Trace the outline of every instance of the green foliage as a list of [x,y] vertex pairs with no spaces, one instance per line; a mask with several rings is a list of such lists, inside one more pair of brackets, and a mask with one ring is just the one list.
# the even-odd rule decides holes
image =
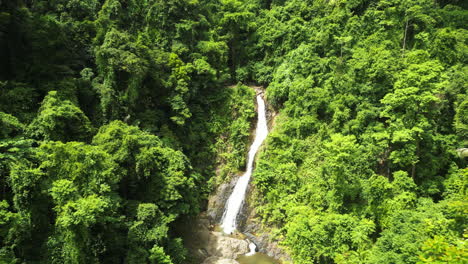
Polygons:
[[[327,263],[331,263],[334,258],[343,260],[355,254],[364,254],[364,250],[369,248],[371,241],[369,235],[373,233],[375,229],[374,223],[370,220],[366,219],[360,220],[350,215],[344,214],[330,214],[320,215],[313,212],[302,211],[298,211],[298,215],[291,218],[286,226],[288,231],[287,236],[286,243],[291,249],[294,255],[298,256],[298,263],[310,263],[314,262]],[[355,263],[365,263],[364,259],[354,258]]]
[[254,110],[254,99],[255,91],[249,87],[239,84],[228,89],[230,96],[222,111],[229,114],[223,116],[224,120],[220,120],[217,126],[222,126],[220,125],[225,122],[229,125],[217,128],[221,130],[221,136],[216,143],[217,151],[218,155],[219,173],[221,177],[218,181],[223,180],[230,174],[235,173],[245,167],[246,163],[246,156],[245,154],[248,150],[248,145],[252,123],[252,119],[255,115]]
[[152,264],[160,264],[158,263],[165,264],[172,264],[172,263],[169,257],[166,255],[161,247],[156,246],[151,249],[150,262]]
[[[413,263],[430,259],[435,261],[447,247],[447,254],[462,256],[451,261],[467,261],[460,250],[464,225],[459,217],[466,200],[465,161],[457,157],[455,150],[466,145],[464,103],[466,99],[466,26],[456,23],[454,18],[467,15],[466,7],[450,5],[440,1],[294,1],[269,1],[265,9],[250,9],[258,14],[255,50],[258,59],[247,64],[255,81],[268,84],[266,97],[279,113],[253,176],[256,188],[255,207],[265,223],[280,230],[278,236],[291,251],[294,263]],[[440,251],[421,253],[422,244],[442,236],[448,241]],[[362,230],[360,244],[352,239],[353,230]]]
[[[157,244],[164,240],[167,236],[168,228],[167,224],[172,220],[164,216],[155,204],[138,204],[136,219],[133,224],[129,229],[128,236],[132,246],[128,251],[126,259],[126,263],[143,263],[149,260],[157,259],[159,261],[169,261],[166,263],[171,263],[168,257],[164,252],[162,248],[158,247]],[[146,245],[157,243],[150,251],[145,250]]]
[[297,263],[466,263],[467,162],[456,155],[456,149],[468,147],[467,58],[467,6],[463,1],[427,0],[314,0],[174,0],[130,1],[112,0],[38,0],[34,1],[0,1],[0,206],[0,263],[183,263],[190,259],[173,226],[204,209],[207,196],[213,187],[243,169],[255,113],[255,90],[236,81],[265,85],[273,128],[259,156],[253,177],[255,209],[265,225],[272,228]]
[[197,212],[197,196],[193,189],[194,185],[195,175],[191,174],[191,167],[185,155],[180,152],[165,146],[161,140],[156,136],[143,132],[136,127],[129,126],[119,121],[114,121],[108,125],[101,127],[100,132],[93,138],[93,144],[100,146],[104,150],[111,155],[113,160],[119,164],[119,169],[125,177],[122,180],[119,190],[122,196],[127,199],[153,202],[172,213],[176,216],[181,213]]
[[467,141],[468,137],[468,97],[465,97],[464,99],[457,108],[457,111],[455,117],[455,128],[459,137]]
[[435,236],[434,239],[430,239],[424,242],[424,244],[422,247],[422,254],[419,256],[420,260],[418,263],[463,263],[468,257],[468,253],[465,244],[466,242],[463,240],[456,241],[454,244],[446,242],[445,238],[440,236]]
[[375,246],[372,251],[370,259],[370,263],[416,263],[418,260],[419,249],[425,240],[435,236],[443,235],[447,237],[456,238],[456,236],[450,228],[450,222],[453,221],[440,212],[439,205],[434,205],[432,201],[421,198],[416,210],[398,210],[393,213],[390,226],[382,232],[381,236],[377,241]]
[[14,137],[22,133],[24,129],[24,125],[23,124],[19,122],[17,118],[13,116],[3,112],[0,112],[0,122],[2,129],[0,136],[0,139],[6,139],[4,138]]
[[[224,167],[222,175],[230,174],[243,166],[254,110],[253,91],[245,86],[226,88],[232,74],[248,55],[243,53],[242,39],[254,28],[251,22],[241,25],[243,17],[253,20],[253,13],[247,11],[242,2],[231,3],[188,1],[121,1],[117,0],[53,1],[0,1],[0,8],[0,156],[0,196],[3,219],[0,246],[1,262],[72,263],[183,263],[187,256],[182,240],[176,238],[172,230],[174,220],[199,212],[212,185],[206,183],[215,175],[215,166]],[[235,51],[243,58],[233,61],[229,51]],[[232,50],[228,43],[236,43]]]
[[20,121],[26,122],[30,122],[36,115],[32,112],[36,110],[34,105],[37,101],[37,91],[31,87],[28,87],[27,84],[22,83],[8,82],[0,82],[0,110],[8,114],[16,116]]
[[63,100],[56,91],[51,91],[44,99],[43,101],[37,117],[33,121],[28,129],[31,136],[35,138],[47,140],[55,140],[64,142],[71,141],[84,141],[89,140],[93,132],[93,128],[87,116],[76,106],[68,100]]
[[[27,239],[27,234],[18,233],[16,225],[6,227],[24,249],[37,244],[47,249],[48,255],[42,255],[43,261],[48,257],[55,259],[56,263],[95,263],[125,259],[127,263],[161,261],[169,256],[161,253],[162,247],[167,245],[169,225],[178,215],[197,212],[198,198],[193,189],[193,180],[187,158],[181,153],[165,146],[158,137],[144,132],[136,128],[117,121],[102,128],[93,141],[95,145],[89,145],[79,142],[43,142],[33,160],[39,161],[38,168],[31,163],[15,163],[9,176],[15,208],[27,221],[25,228],[42,239],[33,241]],[[185,254],[183,250],[177,250],[177,242],[169,248],[175,259],[183,259]],[[108,236],[108,232],[116,232],[123,228],[128,229],[128,236]],[[121,251],[119,238],[129,244],[129,252]],[[14,215],[6,211],[5,225]],[[38,235],[42,233],[49,234],[48,238]],[[139,204],[132,214],[135,203]],[[30,226],[30,222],[36,222],[35,226]],[[27,254],[18,257],[29,258]],[[104,255],[111,254],[110,258]]]

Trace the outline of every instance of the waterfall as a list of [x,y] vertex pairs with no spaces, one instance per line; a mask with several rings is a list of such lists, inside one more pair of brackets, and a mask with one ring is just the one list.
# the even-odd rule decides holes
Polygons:
[[245,255],[247,256],[253,256],[256,252],[257,246],[252,242],[249,243],[249,248],[250,252]]
[[251,146],[248,155],[247,170],[238,180],[233,191],[226,204],[225,210],[223,215],[221,227],[226,234],[230,234],[236,230],[236,221],[243,204],[250,179],[252,174],[254,159],[257,152],[265,138],[267,137],[268,131],[266,116],[265,103],[261,95],[257,95],[258,115],[258,118],[254,141]]

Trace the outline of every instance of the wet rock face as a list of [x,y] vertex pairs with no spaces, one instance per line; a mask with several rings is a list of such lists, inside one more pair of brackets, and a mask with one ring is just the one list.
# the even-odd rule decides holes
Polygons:
[[245,232],[247,233],[244,233],[249,239],[250,240],[257,245],[257,249],[259,249],[259,252],[279,260],[282,260],[291,261],[291,260],[290,256],[283,251],[279,246],[278,242],[277,241],[273,241],[268,234],[264,234],[259,236],[255,236],[250,233]]
[[[231,181],[222,184],[210,195],[206,212],[201,213],[193,222],[189,224],[188,230],[185,231],[184,240],[190,253],[191,263],[195,264],[239,264],[236,260],[239,256],[247,254],[250,250],[249,243],[245,238],[257,245],[257,250],[273,258],[285,260],[290,260],[290,257],[278,247],[278,242],[273,240],[262,228],[259,222],[259,218],[250,199],[254,199],[253,190],[255,187],[250,185],[247,190],[246,197],[244,204],[237,218],[237,228],[244,236],[235,237],[227,236],[222,233],[214,231],[216,226],[221,222],[225,209],[226,203],[234,188],[240,175],[232,177]],[[274,122],[275,112],[270,109],[267,112],[268,126],[271,128]],[[264,91],[259,87],[254,87],[258,94]]]
[[219,232],[211,232],[209,238],[207,249],[208,254],[212,256],[216,256],[228,259],[236,259],[239,255],[244,255],[249,252],[249,247],[248,243],[244,240],[228,237]]
[[236,260],[239,256],[247,254],[249,251],[249,243],[243,239],[240,239],[227,236],[220,232],[212,231],[213,226],[205,215],[202,215],[196,220],[192,226],[192,232],[190,232],[190,237],[185,237],[184,240],[192,258],[196,261],[192,263],[215,264],[237,264]]
[[260,223],[260,219],[255,210],[255,208],[252,204],[251,200],[255,198],[254,191],[255,187],[251,187],[248,192],[247,195],[248,198],[240,216],[239,221],[240,225],[240,229],[245,236],[257,246],[257,251],[279,260],[287,261],[291,261],[291,257],[280,247],[279,242],[273,239],[269,233],[265,233],[265,231]]
[[233,177],[232,181],[220,185],[217,189],[209,198],[207,211],[201,214],[195,219],[190,229],[186,233],[184,239],[192,259],[191,263],[214,264],[239,264],[236,260],[239,256],[249,253],[249,243],[245,240],[224,235],[223,233],[214,231],[216,225],[220,223],[223,215],[226,203],[239,177]]
[[226,203],[239,177],[235,177],[228,183],[224,183],[219,186],[214,194],[210,196],[208,203],[207,216],[210,221],[215,224],[220,223],[223,215]]
[[231,182],[220,185],[215,193],[211,195],[207,211],[201,214],[189,225],[188,229],[185,233],[184,240],[190,253],[191,263],[201,264],[239,264],[236,260],[239,256],[249,253],[249,243],[245,238],[257,245],[258,251],[276,259],[286,260],[290,261],[291,259],[279,246],[277,241],[274,241],[269,234],[263,232],[258,216],[250,201],[253,196],[253,188],[249,188],[247,192],[247,199],[242,210],[238,218],[238,229],[246,236],[242,238],[236,238],[224,235],[223,233],[214,231],[216,226],[220,223],[225,208],[225,204],[235,185],[237,178],[236,176]]

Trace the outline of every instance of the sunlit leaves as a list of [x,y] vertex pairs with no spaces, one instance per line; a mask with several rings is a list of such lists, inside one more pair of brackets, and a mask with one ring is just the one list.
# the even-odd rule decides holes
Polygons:
[[416,262],[419,264],[426,263],[448,263],[461,264],[465,262],[468,258],[468,251],[466,247],[466,241],[462,239],[451,243],[448,242],[445,237],[441,236],[436,236],[432,239],[428,239],[424,244],[421,249],[420,261]]
[[98,221],[102,222],[103,219],[99,219],[110,212],[106,211],[110,209],[109,202],[105,199],[96,195],[92,195],[85,197],[77,199],[77,200],[68,202],[59,209],[57,219],[57,226],[65,228],[69,228],[73,226],[83,225],[84,227],[88,227],[94,224]]
[[[221,137],[217,141],[215,146],[218,153],[217,162],[222,167],[219,167],[219,175],[221,179],[215,179],[218,181],[223,179],[231,173],[235,173],[243,168],[246,162],[246,156],[245,154],[248,150],[248,140],[252,123],[251,121],[255,114],[254,109],[254,90],[244,85],[239,85],[231,87],[226,91],[227,99],[226,103],[223,107],[221,115],[222,119],[218,120],[212,127],[214,133],[220,133]],[[223,122],[229,125],[222,126]]]
[[419,249],[424,241],[435,235],[454,236],[449,229],[449,223],[452,221],[448,219],[439,211],[438,205],[433,204],[432,201],[425,199],[419,199],[418,210],[395,210],[387,228],[382,232],[381,237],[377,240],[368,263],[415,263],[419,260],[418,255]]
[[0,131],[0,139],[4,139],[9,137],[13,137],[17,135],[22,133],[24,129],[24,125],[23,124],[19,122],[17,118],[13,116],[3,112],[0,112],[0,124],[2,128],[2,131]]
[[126,176],[122,179],[126,184],[121,186],[120,191],[122,195],[128,199],[142,199],[156,203],[162,208],[169,210],[176,215],[180,213],[188,213],[192,210],[196,210],[193,191],[194,183],[193,175],[191,175],[191,167],[186,157],[180,152],[165,146],[161,140],[156,136],[144,132],[133,126],[129,126],[119,121],[115,121],[101,128],[99,132],[93,140],[93,144],[98,145],[108,153],[112,155],[112,159],[119,164],[119,170]]
[[52,91],[45,97],[37,116],[28,129],[30,134],[38,139],[53,140],[59,140],[64,142],[76,140],[81,141],[85,141],[89,139],[93,130],[93,128],[88,118],[81,110],[81,109],[68,100],[63,100],[56,91]]
[[[72,181],[79,191],[80,195],[102,194],[106,193],[119,181],[121,176],[117,173],[116,164],[111,160],[109,155],[99,148],[94,146],[86,145],[82,143],[72,142],[65,144],[58,142],[51,142],[42,145],[39,155],[42,162],[40,168],[48,174],[48,180],[53,180],[66,179]],[[65,181],[59,185],[67,184]]]
[[[275,126],[269,136],[265,153],[261,155],[254,177],[258,192],[258,210],[265,222],[281,226],[296,263],[416,263],[418,251],[424,241],[435,234],[444,233],[437,226],[446,225],[452,240],[461,234],[459,215],[463,207],[464,174],[457,170],[466,163],[455,159],[455,149],[465,143],[464,106],[466,87],[462,64],[467,42],[462,37],[465,27],[454,21],[464,15],[458,7],[447,5],[443,11],[438,6],[446,4],[428,0],[414,1],[381,1],[275,1],[269,10],[260,11],[257,46],[264,56],[254,69],[258,82],[268,80],[267,99],[280,113],[275,120]],[[335,235],[326,232],[309,235],[307,230],[323,223],[303,224],[309,218],[321,216],[327,217],[333,214],[349,215],[363,220],[357,226],[365,230],[364,234],[378,233],[382,236],[370,238],[357,230],[353,232],[355,242],[344,240],[342,246],[356,249],[328,248],[322,251],[318,248],[328,246]],[[417,224],[418,231],[406,236],[400,230],[415,223],[406,221],[413,209],[428,219]],[[434,206],[419,197],[430,197],[439,202]],[[445,186],[448,201],[439,201]],[[445,209],[444,214],[434,214],[436,207]],[[298,211],[308,211],[295,218],[291,218]],[[294,221],[301,222],[300,227],[295,226]],[[403,217],[396,216],[404,212],[408,214]],[[454,127],[460,136],[454,136]]]
[[169,64],[172,68],[172,72],[169,78],[168,83],[173,87],[173,91],[170,99],[169,99],[172,110],[176,113],[170,119],[179,125],[183,125],[186,119],[191,117],[191,114],[186,102],[188,98],[189,87],[189,83],[190,79],[189,75],[193,69],[193,65],[191,64],[184,65],[184,64],[175,53],[171,53],[169,57]]
[[[278,226],[277,235],[290,247],[295,263],[376,263],[455,262],[465,255],[462,235],[466,216],[466,161],[456,156],[455,149],[465,147],[468,129],[466,95],[466,11],[461,1],[408,0],[404,1],[332,0],[251,1],[237,0],[208,1],[186,0],[112,0],[1,1],[0,7],[7,7],[0,15],[0,52],[3,59],[0,66],[0,190],[1,258],[18,262],[89,263],[182,263],[185,256],[181,240],[173,239],[172,222],[183,215],[197,213],[210,187],[206,181],[217,172],[210,182],[216,185],[243,168],[254,112],[254,91],[244,86],[223,88],[235,79],[265,85],[273,129],[259,155],[254,176],[255,208],[265,224]],[[87,144],[95,132],[91,124],[102,127],[91,144]],[[43,107],[36,111],[43,96]]]
[[339,257],[340,254],[350,254],[347,252],[357,250],[363,248],[367,248],[371,245],[369,235],[373,233],[375,227],[372,221],[365,219],[360,221],[356,218],[350,215],[328,214],[314,214],[314,212],[303,211],[291,219],[287,226],[286,244],[290,247],[297,258],[295,262],[300,263],[332,263],[332,259]]

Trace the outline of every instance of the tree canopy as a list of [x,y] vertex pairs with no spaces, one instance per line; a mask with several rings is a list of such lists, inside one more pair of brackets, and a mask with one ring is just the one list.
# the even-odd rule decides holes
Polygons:
[[297,263],[467,263],[466,224],[468,171],[466,158],[456,150],[468,148],[468,14],[466,1],[454,0],[147,0],[40,0],[30,1],[0,1],[0,263],[146,263],[183,264],[191,261],[177,227],[206,209],[208,195],[220,184],[228,181],[245,167],[247,150],[255,118],[255,90],[248,86],[264,86],[271,132],[258,156],[253,176],[251,201],[264,230],[273,235]]

